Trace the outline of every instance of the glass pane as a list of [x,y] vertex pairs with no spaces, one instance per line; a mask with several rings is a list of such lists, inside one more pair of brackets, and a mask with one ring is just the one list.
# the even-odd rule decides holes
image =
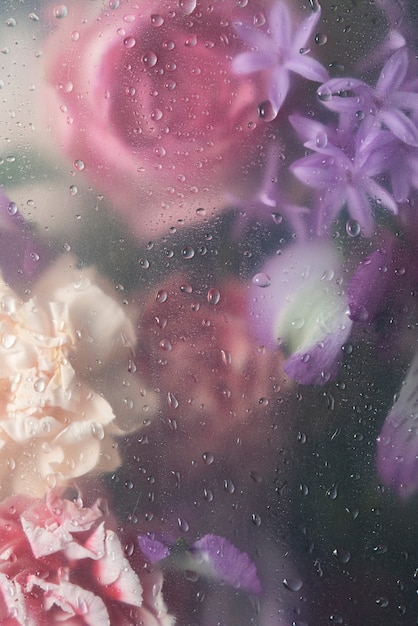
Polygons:
[[0,623],[9,626],[80,625],[162,626],[409,625],[417,621],[418,364],[418,220],[418,14],[413,0],[328,1],[256,0],[73,0],[60,4],[44,0],[3,0],[0,9],[0,387]]

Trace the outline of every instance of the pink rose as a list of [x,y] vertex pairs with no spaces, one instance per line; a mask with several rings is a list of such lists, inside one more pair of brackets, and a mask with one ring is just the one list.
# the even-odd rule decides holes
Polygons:
[[179,220],[188,223],[199,218],[198,207],[206,208],[206,215],[225,206],[225,197],[254,185],[254,177],[262,166],[263,141],[271,131],[270,125],[258,119],[258,111],[262,90],[258,74],[239,76],[232,71],[232,58],[247,48],[233,26],[234,21],[252,22],[263,6],[258,0],[240,3],[235,0],[140,0],[136,2],[123,0],[107,3],[97,16],[85,2],[70,3],[68,16],[58,21],[46,52],[46,73],[54,92],[48,110],[49,122],[68,156],[109,199],[115,209],[123,211],[135,233],[142,237],[164,231]]
[[162,576],[158,570],[149,571],[142,566],[140,579],[125,555],[117,534],[110,528],[106,501],[99,500],[90,508],[84,507],[79,497],[72,500],[66,499],[55,491],[50,491],[44,501],[21,496],[9,498],[0,505],[0,623],[4,626],[100,626],[142,624],[146,626],[170,626],[175,622],[167,613],[161,596]]

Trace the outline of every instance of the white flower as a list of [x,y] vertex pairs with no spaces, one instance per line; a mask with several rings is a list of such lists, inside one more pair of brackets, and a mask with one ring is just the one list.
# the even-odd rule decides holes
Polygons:
[[155,403],[154,396],[140,389],[140,380],[127,370],[135,342],[134,328],[121,304],[104,292],[97,283],[94,269],[76,269],[73,258],[62,257],[33,289],[33,296],[24,303],[0,278],[0,470],[2,495],[6,492],[27,492],[33,495],[42,494],[48,486],[95,471],[109,471],[118,466],[119,458],[112,436],[139,428],[152,414]]

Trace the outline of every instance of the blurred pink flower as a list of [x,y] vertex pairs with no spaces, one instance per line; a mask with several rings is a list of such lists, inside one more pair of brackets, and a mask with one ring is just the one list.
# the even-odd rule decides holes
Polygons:
[[230,194],[252,186],[254,178],[250,173],[263,168],[257,157],[261,141],[272,135],[270,125],[258,119],[261,79],[257,76],[237,76],[232,69],[232,58],[249,47],[236,33],[233,23],[250,22],[264,6],[257,1],[242,7],[234,0],[211,2],[204,0],[141,0],[136,3],[122,1],[109,3],[96,14],[83,2],[72,2],[66,19],[61,19],[46,51],[46,75],[53,89],[48,111],[48,121],[65,151],[108,198],[115,209],[124,213],[135,233],[141,238],[164,231],[179,220],[189,222],[198,218],[197,208],[217,211],[225,205],[226,191]]
[[[142,373],[149,386],[155,389],[161,398],[162,411],[175,421],[180,418],[183,424],[190,420],[185,430],[185,436],[194,455],[204,454],[208,449],[214,452],[223,448],[230,437],[236,438],[236,432],[263,415],[269,402],[273,406],[275,401],[287,389],[288,381],[283,371],[283,357],[280,350],[267,350],[252,338],[247,311],[247,286],[233,278],[215,287],[194,287],[178,275],[174,275],[159,287],[147,303],[141,318],[137,359],[138,373]],[[194,437],[190,437],[191,425],[195,425]],[[182,459],[187,452],[183,448],[180,452]]]
[[21,496],[11,497],[0,505],[0,623],[4,626],[97,626],[130,626],[134,623],[146,626],[170,626],[175,622],[167,613],[161,592],[162,574],[156,569],[150,570],[143,567],[139,578],[127,558],[117,534],[112,530],[105,500],[97,500],[92,507],[84,507],[80,497],[67,499],[57,491],[49,491],[45,499],[37,500]]
[[34,287],[32,297],[23,302],[0,277],[0,461],[1,493],[3,497],[13,492],[40,495],[57,483],[92,472],[112,471],[120,462],[113,436],[138,429],[153,414],[154,394],[146,394],[139,378],[128,372],[136,337],[134,329],[125,309],[97,283],[99,279],[93,268],[77,269],[74,258],[65,256],[47,271]]

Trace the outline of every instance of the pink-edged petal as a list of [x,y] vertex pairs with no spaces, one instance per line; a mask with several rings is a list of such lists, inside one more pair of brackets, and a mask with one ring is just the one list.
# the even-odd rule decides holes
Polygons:
[[307,55],[299,53],[299,56],[293,56],[287,61],[285,65],[287,69],[309,80],[317,82],[323,82],[327,80],[329,76],[327,71],[320,62]]
[[94,565],[94,571],[102,586],[105,587],[105,595],[121,602],[138,607],[142,606],[142,587],[139,579],[137,575],[133,570],[125,556],[119,539],[113,531],[108,530],[106,533],[105,544],[105,555]]
[[401,496],[408,497],[418,492],[418,353],[416,353],[397,399],[386,419],[378,439],[377,456],[377,466],[380,477],[386,485],[394,487]]
[[60,609],[62,614],[56,618],[57,623],[69,621],[70,623],[72,618],[79,618],[81,615],[84,626],[111,626],[109,615],[103,600],[98,596],[91,592],[77,585],[62,580],[59,584],[53,584],[42,578],[35,576],[28,576],[27,591],[31,593],[34,587],[39,587],[44,593],[44,608],[47,617],[47,612],[56,607]]
[[395,52],[388,60],[385,64],[382,70],[376,85],[376,93],[382,96],[390,95],[396,92],[402,84],[406,75],[408,67],[408,54],[406,48],[404,47]]
[[236,588],[254,594],[260,594],[262,590],[255,565],[246,553],[239,550],[224,537],[208,534],[201,539],[195,542],[192,547],[192,552],[197,559],[207,565],[213,577],[227,583]]
[[397,109],[384,109],[379,114],[380,119],[391,131],[395,136],[405,143],[414,146],[418,146],[418,129],[415,123],[401,111]]

